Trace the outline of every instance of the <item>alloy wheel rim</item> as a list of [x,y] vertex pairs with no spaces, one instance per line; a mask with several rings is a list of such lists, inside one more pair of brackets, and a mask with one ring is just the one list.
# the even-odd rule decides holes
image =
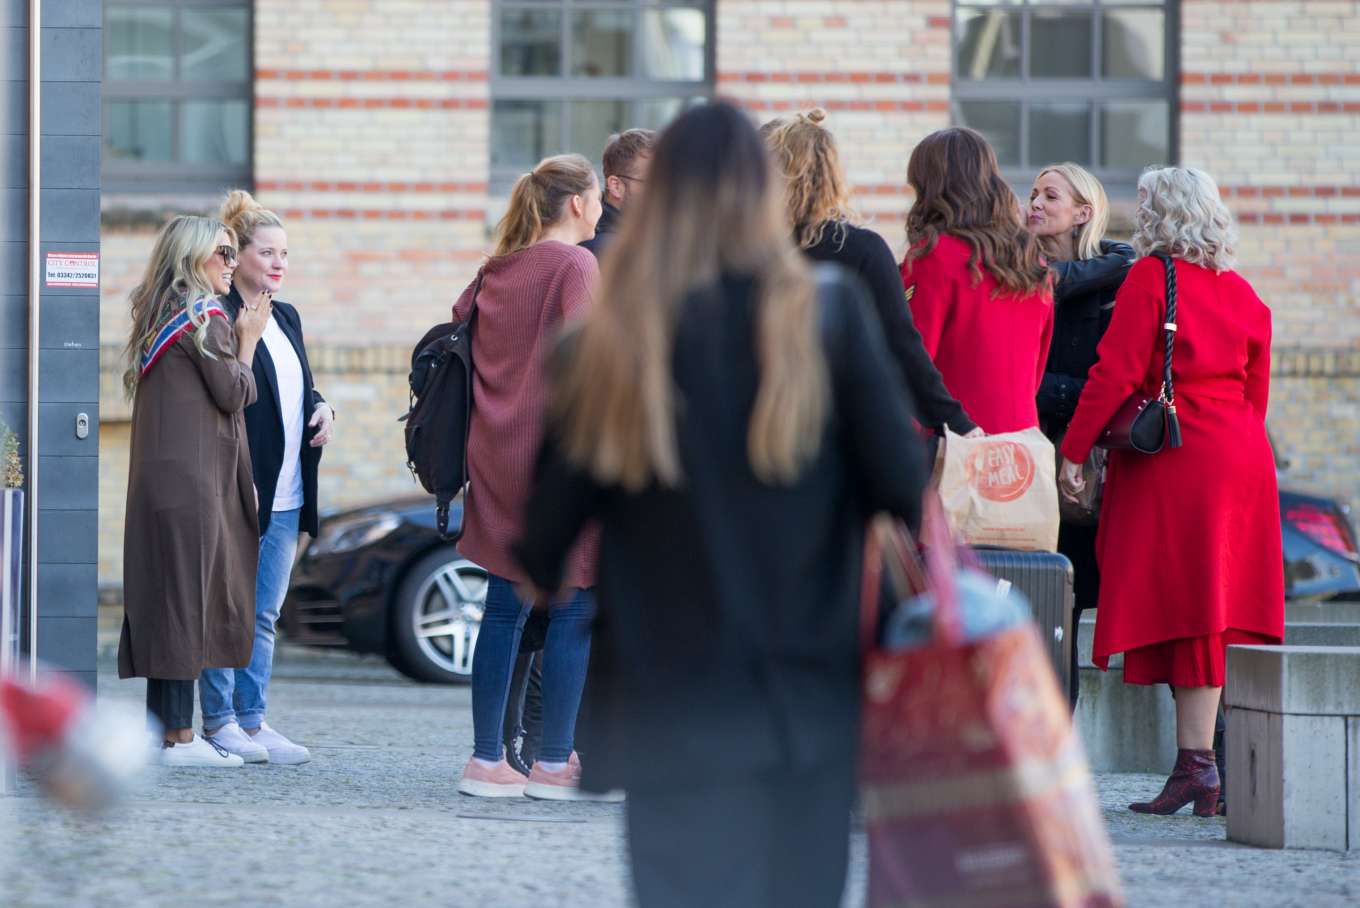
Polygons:
[[416,607],[411,611],[414,636],[422,656],[439,669],[463,677],[470,677],[475,646],[480,628],[489,578],[486,571],[472,562],[460,558],[442,566],[422,583],[416,594]]

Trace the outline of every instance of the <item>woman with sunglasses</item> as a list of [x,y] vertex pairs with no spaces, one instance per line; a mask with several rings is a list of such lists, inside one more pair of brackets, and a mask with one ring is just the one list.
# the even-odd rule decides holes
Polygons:
[[131,322],[124,387],[132,403],[130,464],[124,542],[124,620],[119,648],[119,677],[147,677],[147,707],[164,731],[161,761],[170,766],[237,767],[244,761],[195,735],[192,729],[194,682],[206,668],[243,668],[250,662],[254,627],[254,579],[257,565],[258,517],[243,411],[257,397],[252,368],[256,347],[272,314],[268,292],[249,299],[234,325],[220,301],[229,291],[237,257],[234,235],[221,221],[200,217],[178,217],[161,230],[143,278],[131,293]]
[[310,761],[309,751],[272,728],[265,720],[277,622],[288,587],[300,531],[318,535],[317,478],[322,448],[330,440],[335,413],[314,388],[297,308],[272,296],[280,291],[288,271],[288,238],[281,219],[243,190],[230,191],[218,215],[239,239],[239,261],[233,273],[231,293],[221,301],[233,319],[249,309],[250,301],[269,296],[273,316],[267,323],[252,366],[259,398],[243,411],[259,503],[259,560],[255,583],[255,636],[250,664],[242,670],[211,669],[204,672],[199,685],[204,738],[247,761],[294,765]]

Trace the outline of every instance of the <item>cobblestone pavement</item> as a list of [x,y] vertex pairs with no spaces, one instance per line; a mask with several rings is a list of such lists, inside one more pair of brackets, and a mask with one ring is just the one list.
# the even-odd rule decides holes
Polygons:
[[[469,905],[618,907],[629,904],[621,809],[618,805],[483,801],[459,797],[453,786],[472,745],[469,691],[405,682],[379,660],[280,648],[270,707],[270,723],[313,749],[313,762],[300,767],[250,766],[236,770],[154,770],[133,798],[108,815],[89,817],[55,812],[24,786],[18,798],[0,799],[0,905],[51,908],[235,903],[269,906]],[[1139,817],[1124,810],[1126,802],[1156,792],[1159,778],[1118,774],[1097,780],[1132,906],[1336,906],[1360,904],[1360,855],[1259,850],[1226,844],[1222,820]],[[143,681],[117,681],[109,663],[100,679],[101,703],[135,706],[143,696]],[[863,848],[857,839],[846,906],[863,905]]]

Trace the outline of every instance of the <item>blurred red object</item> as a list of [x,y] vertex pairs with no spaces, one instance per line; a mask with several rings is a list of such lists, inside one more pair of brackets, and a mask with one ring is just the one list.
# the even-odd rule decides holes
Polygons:
[[[929,496],[926,513],[928,576],[914,572],[932,591],[937,604],[933,640],[913,649],[885,649],[866,640],[862,799],[869,840],[869,905],[873,908],[904,905],[1001,906],[1011,908],[1115,908],[1123,903],[1118,875],[1084,753],[1070,720],[1066,699],[1045,656],[1035,628],[1028,622],[975,641],[963,641],[954,579],[958,557],[936,497]],[[915,548],[901,528],[880,554],[872,538],[865,576],[866,602],[877,601],[881,559],[909,556]],[[890,561],[897,577],[910,572]]]
[[15,678],[0,678],[0,722],[6,726],[11,749],[21,766],[33,762],[43,751],[60,747],[66,733],[90,699],[88,693],[76,683],[58,675],[50,675],[36,688],[30,687]]
[[0,747],[10,751],[0,757],[10,757],[31,774],[47,795],[67,807],[102,808],[117,799],[146,765],[153,750],[143,716],[136,711],[121,715],[119,710],[97,711],[91,693],[80,684],[58,672],[44,672],[35,686],[15,677],[0,677]]

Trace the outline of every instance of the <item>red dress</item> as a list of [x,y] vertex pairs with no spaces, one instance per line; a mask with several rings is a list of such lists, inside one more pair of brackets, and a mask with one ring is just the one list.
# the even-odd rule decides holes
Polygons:
[[[1284,588],[1280,512],[1274,460],[1265,430],[1270,365],[1271,313],[1242,277],[1177,261],[1178,325],[1172,371],[1184,445],[1149,456],[1120,450],[1110,454],[1097,542],[1101,581],[1093,654],[1096,664],[1106,669],[1111,653],[1125,652],[1125,681],[1193,687],[1223,685],[1224,648],[1231,643],[1280,643],[1284,626]],[[1068,461],[1083,462],[1105,425],[1135,388],[1152,395],[1160,385],[1164,355],[1165,271],[1161,260],[1149,257],[1136,262],[1118,293],[1113,316],[1061,449]]]
[[1024,430],[1038,425],[1036,397],[1044,371],[1052,335],[1054,313],[1051,292],[993,294],[998,283],[984,267],[976,285],[968,263],[972,248],[965,240],[943,234],[932,251],[913,261],[909,255],[900,268],[911,312],[925,347],[942,376],[946,387],[979,426],[990,434]]

